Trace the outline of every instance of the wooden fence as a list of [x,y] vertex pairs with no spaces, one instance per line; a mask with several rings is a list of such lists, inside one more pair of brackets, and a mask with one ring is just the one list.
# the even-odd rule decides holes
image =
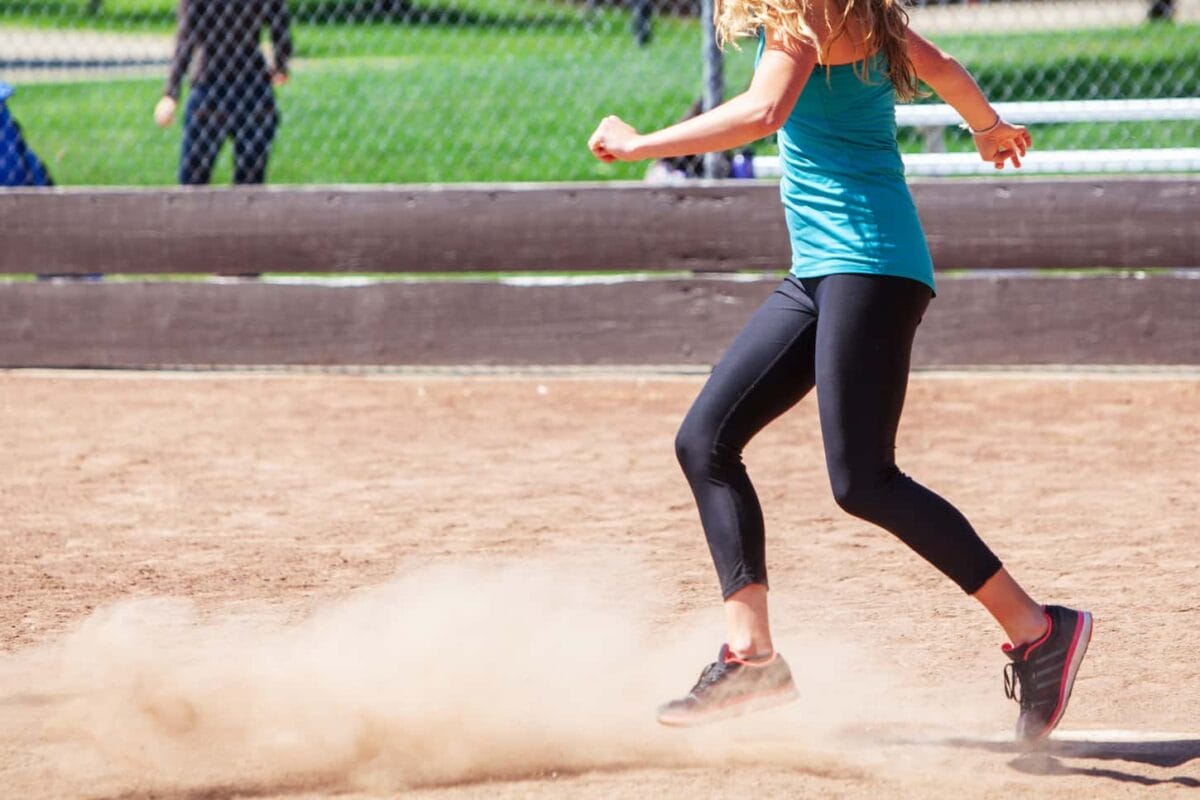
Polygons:
[[[161,189],[157,190],[16,190],[0,193],[0,273],[81,276],[93,274],[163,276],[130,282],[57,279],[0,282],[0,366],[119,367],[252,365],[703,364],[713,361],[788,265],[787,240],[775,184],[737,181],[675,187],[619,184]],[[912,187],[937,265],[954,269],[939,274],[939,293],[917,337],[916,363],[927,366],[990,364],[1200,364],[1200,180],[1179,178],[914,181]],[[262,281],[165,280],[180,274],[409,273],[414,279],[293,284]],[[526,273],[519,280],[445,273]]]

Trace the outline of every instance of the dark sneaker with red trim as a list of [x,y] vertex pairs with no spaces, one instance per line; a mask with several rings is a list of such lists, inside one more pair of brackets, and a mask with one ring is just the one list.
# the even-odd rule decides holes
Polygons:
[[1020,712],[1016,726],[1016,736],[1019,741],[1033,742],[1046,737],[1058,724],[1068,704],[1077,672],[1089,644],[1092,631],[1092,617],[1090,613],[1057,606],[1045,606],[1044,610],[1048,623],[1048,630],[1039,640],[1016,647],[1006,644],[1002,648],[1011,661],[1004,669],[1006,695],[1020,704]]
[[798,695],[788,665],[777,652],[762,662],[752,662],[739,659],[730,652],[727,645],[722,645],[717,661],[704,668],[696,684],[686,696],[665,704],[659,708],[657,718],[660,723],[671,726],[694,726],[784,704]]

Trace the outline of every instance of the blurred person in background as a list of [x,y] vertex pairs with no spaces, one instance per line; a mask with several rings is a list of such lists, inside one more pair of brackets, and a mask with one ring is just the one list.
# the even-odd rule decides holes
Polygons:
[[[273,87],[286,84],[292,45],[286,0],[179,0],[176,47],[164,93],[154,109],[154,120],[161,128],[172,124],[184,74],[188,73],[190,86],[186,105],[178,180],[185,185],[208,184],[217,154],[225,140],[232,139],[234,151],[234,184],[264,184],[270,150],[279,122]],[[273,64],[269,64],[258,46],[264,26],[269,30],[273,47]]]
[[26,142],[22,129],[8,108],[7,101],[14,93],[13,86],[0,80],[0,186],[52,186],[53,182],[46,167]]

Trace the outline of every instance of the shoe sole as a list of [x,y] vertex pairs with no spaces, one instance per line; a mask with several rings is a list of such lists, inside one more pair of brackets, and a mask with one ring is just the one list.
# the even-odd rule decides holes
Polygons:
[[711,723],[781,706],[798,698],[799,693],[794,684],[794,682],[778,689],[747,696],[728,701],[722,705],[708,711],[692,713],[675,717],[660,715],[656,719],[660,724],[670,727],[691,727]]
[[1052,717],[1046,726],[1037,736],[1028,738],[1027,742],[1036,742],[1044,740],[1059,724],[1068,704],[1077,672],[1089,645],[1093,627],[1092,615],[1089,611],[1078,612],[1081,618],[1080,624],[1077,628],[1066,663],[1059,702]]

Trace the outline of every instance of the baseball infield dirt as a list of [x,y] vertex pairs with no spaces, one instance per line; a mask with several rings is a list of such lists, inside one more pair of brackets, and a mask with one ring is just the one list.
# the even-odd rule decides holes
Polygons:
[[686,690],[722,642],[719,594],[690,495],[673,457],[673,433],[703,377],[618,373],[586,375],[323,375],[0,372],[0,511],[0,798],[374,798],[398,794],[426,798],[963,797],[1109,798],[1143,796],[1170,786],[1200,787],[1200,668],[1194,641],[1200,629],[1200,378],[1194,373],[920,373],[913,378],[898,448],[900,467],[955,502],[1036,598],[1093,610],[1097,628],[1057,740],[1028,753],[1009,742],[1016,706],[1002,694],[1002,634],[978,606],[887,534],[843,514],[830,499],[812,398],[754,440],[745,456],[766,512],[774,626],[802,693],[790,707],[687,732],[656,726],[653,706]]

